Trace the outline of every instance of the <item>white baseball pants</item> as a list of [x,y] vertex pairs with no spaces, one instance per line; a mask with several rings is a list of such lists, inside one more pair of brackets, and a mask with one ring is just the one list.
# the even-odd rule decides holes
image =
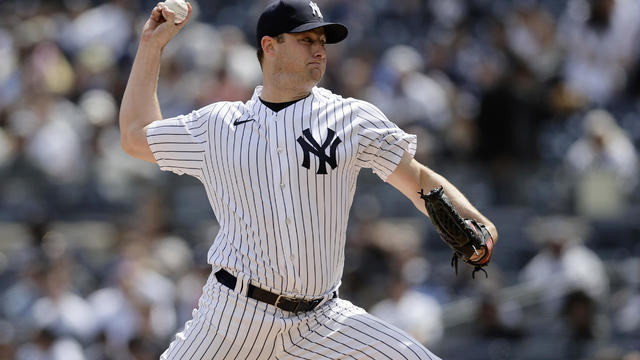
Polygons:
[[177,359],[207,360],[220,359],[230,360],[295,359],[368,359],[373,360],[386,359],[393,360],[440,359],[405,332],[382,321],[346,300],[335,298],[326,300],[310,312],[295,314],[281,310],[271,305],[244,296],[247,280],[238,279],[237,289],[232,290],[218,282],[212,272],[205,286],[197,308],[193,312],[193,318],[187,322],[183,331],[177,334],[174,340],[162,355],[160,360]]

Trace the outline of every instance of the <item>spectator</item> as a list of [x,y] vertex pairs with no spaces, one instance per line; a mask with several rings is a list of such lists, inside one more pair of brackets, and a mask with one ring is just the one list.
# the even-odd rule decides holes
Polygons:
[[97,324],[92,310],[88,302],[71,290],[71,269],[72,263],[67,259],[61,258],[52,260],[44,275],[44,281],[41,285],[43,296],[35,302],[27,318],[34,323],[37,328],[49,330],[54,336],[69,337],[85,341],[91,340],[95,334]]
[[54,331],[47,328],[43,328],[36,332],[32,340],[19,347],[16,353],[15,360],[84,360],[86,359],[81,346],[77,341],[72,338],[57,336]]
[[631,342],[637,342],[640,338],[640,258],[630,258],[622,262],[619,267],[620,276],[623,282],[626,286],[613,296],[614,302],[613,322],[616,332]]
[[572,290],[579,289],[585,292],[590,298],[600,302],[604,301],[609,293],[609,280],[603,263],[599,256],[582,244],[583,240],[586,235],[585,225],[579,220],[561,216],[553,216],[551,217],[534,219],[528,229],[530,234],[539,247],[539,252],[525,265],[520,274],[520,280],[538,291],[544,308],[548,314],[553,314],[559,311],[563,297]]
[[599,343],[606,337],[606,324],[602,323],[602,319],[598,310],[598,303],[584,291],[574,290],[566,295],[561,311],[564,321],[562,328],[563,333],[557,334],[562,343],[561,348],[562,357],[566,359],[583,359],[597,352]]
[[638,172],[638,158],[636,150],[625,131],[619,127],[612,115],[608,112],[603,110],[593,110],[586,114],[583,124],[583,136],[570,147],[566,157],[567,165],[574,175],[573,179],[576,184],[576,209],[578,213],[593,218],[611,218],[622,214],[628,196],[632,194],[637,184]]
[[564,73],[568,85],[575,91],[583,95],[595,104],[605,105],[624,88],[627,75],[639,48],[640,24],[640,2],[633,0],[573,0],[567,2],[567,7],[565,15],[560,25],[559,31],[561,42],[566,50],[566,59]]
[[370,313],[391,324],[401,329],[406,331],[423,344],[430,346],[436,345],[440,341],[443,334],[442,312],[441,307],[436,299],[417,289],[412,287],[402,275],[398,275],[391,280],[388,286],[388,297],[378,302],[370,308]]
[[509,48],[518,59],[526,64],[527,67],[542,81],[549,79],[557,72],[560,65],[561,58],[561,50],[556,37],[556,21],[548,11],[540,5],[535,5],[532,3],[522,3],[514,5],[515,9],[510,15],[506,21],[506,34]]
[[109,347],[120,349],[129,345],[131,341],[139,336],[143,336],[147,339],[164,340],[176,326],[176,315],[173,307],[174,295],[173,285],[166,278],[155,271],[149,264],[149,260],[140,240],[131,239],[123,251],[124,257],[115,269],[115,284],[98,290],[89,296],[89,300],[93,308],[94,315],[106,337],[106,342]]
[[516,316],[515,319],[508,319],[504,314],[504,307],[497,299],[486,296],[481,302],[478,308],[476,316],[478,328],[480,335],[486,338],[502,338],[512,340],[517,340],[521,339],[525,336],[525,332],[521,325],[518,324],[518,319],[522,316]]

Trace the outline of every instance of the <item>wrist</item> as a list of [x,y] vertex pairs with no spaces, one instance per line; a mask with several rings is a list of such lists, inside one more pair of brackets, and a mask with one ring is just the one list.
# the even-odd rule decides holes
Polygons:
[[492,224],[491,223],[488,227],[487,225],[487,230],[491,236],[491,239],[492,237],[494,243],[497,242],[498,236],[498,232],[496,227]]
[[138,56],[145,56],[160,57],[162,53],[164,46],[158,42],[151,38],[141,38],[138,48]]

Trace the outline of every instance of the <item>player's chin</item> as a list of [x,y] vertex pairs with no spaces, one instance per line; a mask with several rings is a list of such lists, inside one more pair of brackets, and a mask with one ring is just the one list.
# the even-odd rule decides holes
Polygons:
[[309,68],[309,75],[311,79],[317,83],[318,82],[321,80],[324,74],[324,68],[320,67],[322,66],[314,67],[316,66]]

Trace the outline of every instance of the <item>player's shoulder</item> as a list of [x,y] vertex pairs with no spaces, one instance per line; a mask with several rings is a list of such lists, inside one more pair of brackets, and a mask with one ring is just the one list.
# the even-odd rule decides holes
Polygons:
[[364,100],[351,97],[343,97],[342,95],[336,94],[329,90],[321,87],[315,87],[313,92],[315,96],[318,101],[329,103],[341,102],[351,107],[352,111],[356,111],[358,112],[363,111],[373,113],[378,113],[382,114],[381,110],[376,106],[369,102]]
[[349,102],[351,103],[352,107],[360,111],[377,112],[382,113],[382,111],[375,105],[367,101],[360,99],[352,98],[348,98]]
[[319,87],[313,87],[312,94],[314,95],[315,101],[329,104],[327,103],[344,102],[349,100],[345,99],[342,95],[334,93],[330,90],[325,88]]
[[195,110],[198,116],[208,115],[212,118],[217,118],[221,115],[237,113],[245,113],[245,104],[240,101],[220,101],[218,102],[212,103]]
[[357,118],[364,119],[370,121],[382,121],[387,122],[389,120],[385,114],[375,105],[367,101],[353,98],[348,98],[351,107],[354,114]]
[[223,111],[243,109],[245,107],[245,103],[238,101],[219,101],[207,105],[201,108],[199,111]]

